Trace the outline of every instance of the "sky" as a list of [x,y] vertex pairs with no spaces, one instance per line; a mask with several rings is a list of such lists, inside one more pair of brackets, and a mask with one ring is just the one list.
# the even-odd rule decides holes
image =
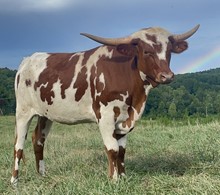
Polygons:
[[35,52],[74,52],[87,50],[100,45],[91,40],[80,35],[80,31],[104,37],[108,37],[115,38],[129,35],[143,28],[158,26],[166,29],[172,33],[176,34],[180,34],[191,29],[197,24],[201,25],[197,33],[187,40],[189,44],[188,50],[180,54],[173,54],[170,67],[176,75],[177,74],[202,71],[220,67],[220,11],[220,0],[162,0],[66,0],[0,0],[0,68],[18,69],[19,65],[24,57],[28,56]]

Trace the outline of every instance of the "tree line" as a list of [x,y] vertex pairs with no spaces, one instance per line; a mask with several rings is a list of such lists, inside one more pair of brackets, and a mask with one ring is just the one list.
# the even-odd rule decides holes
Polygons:
[[181,118],[191,116],[198,116],[205,117],[215,115],[220,115],[220,68],[207,71],[177,75],[176,76],[175,81],[168,85],[161,85],[157,88],[153,89],[149,95],[149,98],[145,109],[145,113],[151,117],[156,117],[160,116],[164,117],[164,116],[172,118]]
[[4,115],[13,114],[15,113],[15,107],[16,105],[15,100],[14,85],[14,81],[16,73],[16,70],[11,70],[7,68],[0,68],[0,115]]
[[[176,75],[175,79],[171,84],[167,85],[161,85],[154,89],[152,89],[149,95],[144,114],[151,118],[163,117],[174,118],[182,118],[192,116],[205,117],[215,115],[220,115],[220,68],[212,69],[212,70],[194,73],[181,74]],[[15,113],[15,107],[14,80],[16,74],[16,70],[11,70],[7,68],[0,68],[0,114],[6,115]]]

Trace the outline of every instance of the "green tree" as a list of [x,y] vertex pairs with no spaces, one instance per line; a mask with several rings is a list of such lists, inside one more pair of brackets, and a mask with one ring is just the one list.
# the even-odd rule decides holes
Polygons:
[[152,90],[149,96],[149,99],[147,103],[148,112],[146,113],[152,116],[160,116],[164,117],[169,116],[169,112],[173,105],[171,107],[171,103],[175,103],[176,109],[176,117],[181,118],[183,117],[196,115],[197,116],[204,116],[216,114],[220,115],[220,68],[196,73],[191,73],[179,75],[176,75],[174,82],[168,85],[161,85],[157,88]]
[[176,108],[176,104],[173,102],[172,102],[169,107],[168,111],[168,115],[172,118],[176,118],[177,111]]
[[15,113],[15,102],[14,85],[14,81],[16,73],[16,71],[10,70],[7,68],[0,68],[0,108],[2,113],[3,111],[3,114],[10,114]]

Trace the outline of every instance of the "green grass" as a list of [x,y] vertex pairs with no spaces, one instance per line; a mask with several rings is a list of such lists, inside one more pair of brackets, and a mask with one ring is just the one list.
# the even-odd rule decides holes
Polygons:
[[126,162],[127,177],[118,181],[115,183],[108,179],[107,174],[107,161],[103,145],[99,131],[96,124],[87,124],[72,126],[68,126],[55,123],[46,142],[45,151],[45,156],[47,176],[43,178],[36,173],[34,157],[31,141],[31,135],[34,127],[34,123],[30,129],[29,134],[25,146],[26,163],[21,162],[20,177],[20,182],[17,190],[13,189],[10,184],[11,170],[13,162],[14,122],[15,120],[13,116],[4,117],[0,116],[0,152],[1,156],[0,161],[0,194],[33,194],[52,195],[71,194],[94,195],[118,195],[167,194],[171,195],[182,194],[188,195],[193,194],[220,194],[220,124],[217,120],[206,124],[195,123],[195,125],[184,123],[174,122],[166,124],[156,121],[141,120],[137,125],[134,131],[129,135],[127,147]]

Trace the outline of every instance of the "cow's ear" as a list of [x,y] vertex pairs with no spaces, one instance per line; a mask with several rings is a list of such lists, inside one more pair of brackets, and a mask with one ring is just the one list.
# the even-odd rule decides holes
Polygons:
[[188,48],[188,43],[185,41],[176,41],[178,42],[173,42],[172,45],[172,52],[176,53],[180,53],[184,51]]
[[128,44],[121,44],[117,46],[117,51],[122,54],[126,56],[135,56],[137,53],[137,47],[139,40],[140,39],[136,39],[132,40],[132,42]]

